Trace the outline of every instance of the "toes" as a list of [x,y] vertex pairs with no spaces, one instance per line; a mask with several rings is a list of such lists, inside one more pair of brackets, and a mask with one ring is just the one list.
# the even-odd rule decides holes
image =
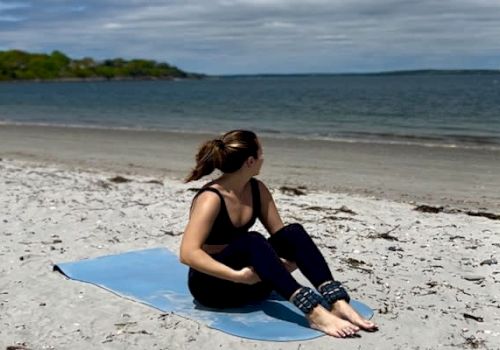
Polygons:
[[355,333],[359,331],[360,329],[357,325],[351,322],[347,321],[346,322],[345,327],[343,328],[348,329],[351,331]]
[[335,331],[337,332],[333,332],[330,334],[337,338],[343,338],[343,337],[339,331]]
[[357,331],[352,328],[349,329],[348,337],[351,338],[360,337],[360,336]]
[[378,330],[378,326],[374,323],[370,321],[365,320],[364,325],[364,329],[368,331],[374,331]]
[[346,333],[350,336],[354,335],[357,332],[354,327],[350,326],[348,326],[343,329],[345,333]]
[[363,320],[363,326],[366,328],[374,328],[376,327],[375,323],[372,322],[367,320]]

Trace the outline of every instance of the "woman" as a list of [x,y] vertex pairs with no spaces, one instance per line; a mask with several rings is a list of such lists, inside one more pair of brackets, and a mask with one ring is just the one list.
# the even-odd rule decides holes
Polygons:
[[[306,315],[311,327],[336,337],[351,336],[361,329],[376,330],[376,324],[364,319],[349,306],[349,296],[340,283],[334,280],[322,254],[300,224],[283,225],[269,189],[260,181],[252,178],[260,172],[264,158],[261,144],[253,131],[235,130],[202,145],[196,157],[196,166],[187,178],[186,182],[197,180],[217,169],[222,171],[222,175],[202,188],[193,199],[189,221],[183,235],[180,251],[180,261],[189,266],[189,289],[196,300],[205,306],[220,308],[240,306],[264,299],[274,290],[298,307]],[[308,287],[301,286],[290,273],[297,267],[317,289],[324,300],[330,307],[329,311],[321,305],[321,297]],[[260,233],[248,230],[258,218],[272,237],[265,239]]]

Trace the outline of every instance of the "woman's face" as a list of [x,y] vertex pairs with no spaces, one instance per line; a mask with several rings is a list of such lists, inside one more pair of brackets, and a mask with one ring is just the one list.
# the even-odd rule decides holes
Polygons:
[[259,147],[258,149],[256,162],[255,166],[257,171],[256,170],[256,174],[259,174],[263,163],[264,161],[263,149],[260,140],[257,139],[257,143]]

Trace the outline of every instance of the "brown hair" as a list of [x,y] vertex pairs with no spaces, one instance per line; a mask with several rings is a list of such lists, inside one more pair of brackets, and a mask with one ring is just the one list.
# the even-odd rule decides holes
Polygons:
[[196,165],[189,175],[186,177],[185,182],[201,179],[200,178],[211,173],[216,169],[218,169],[225,173],[231,173],[236,171],[241,168],[246,159],[251,156],[257,159],[258,148],[257,137],[254,132],[245,130],[234,130],[226,133],[219,138],[207,141],[201,145],[196,156]]

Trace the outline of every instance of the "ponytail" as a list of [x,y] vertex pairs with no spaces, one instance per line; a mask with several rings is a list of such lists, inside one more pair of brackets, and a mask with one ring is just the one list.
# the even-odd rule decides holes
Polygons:
[[218,139],[214,139],[206,142],[200,147],[196,156],[196,165],[185,179],[185,182],[195,181],[203,177],[212,173],[216,168],[220,167],[222,161],[224,144],[222,140]]
[[216,169],[220,169],[223,173],[231,173],[236,171],[241,168],[246,159],[251,156],[257,159],[258,147],[257,136],[252,131],[242,130],[234,130],[224,134],[219,138],[208,141],[201,145],[196,156],[196,165],[185,179],[185,182],[195,181],[211,173]]

